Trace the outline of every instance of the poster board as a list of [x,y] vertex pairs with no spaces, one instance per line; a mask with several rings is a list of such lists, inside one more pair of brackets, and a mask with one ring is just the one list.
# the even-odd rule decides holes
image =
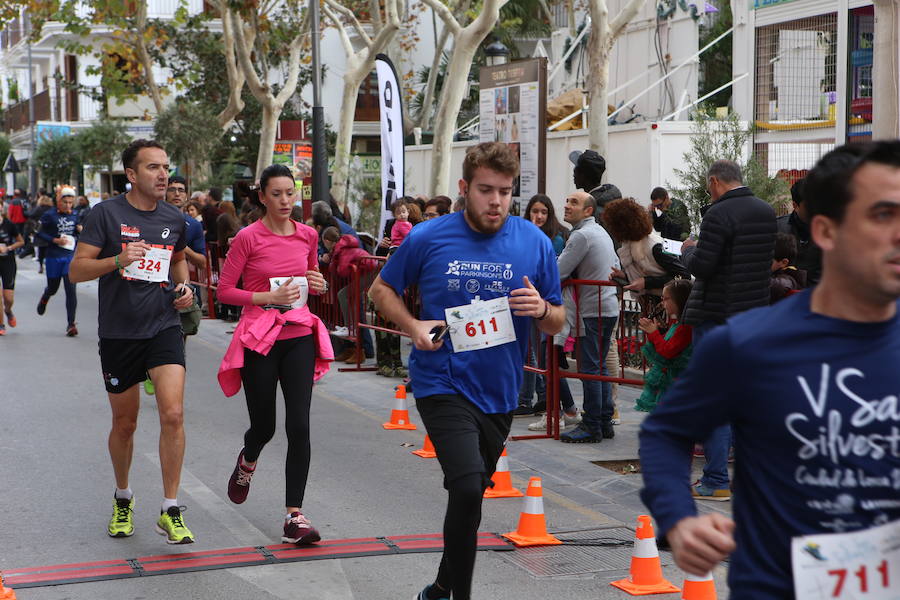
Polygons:
[[545,193],[546,134],[547,58],[537,58],[510,62],[503,65],[481,68],[479,76],[480,86],[479,113],[480,117],[479,142],[497,141],[507,143],[518,152],[520,163],[520,174],[514,183],[512,214],[519,214],[533,194]]

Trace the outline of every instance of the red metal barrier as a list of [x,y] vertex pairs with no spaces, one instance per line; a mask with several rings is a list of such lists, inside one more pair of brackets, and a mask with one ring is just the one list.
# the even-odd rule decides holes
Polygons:
[[207,251],[205,257],[205,268],[200,268],[188,262],[189,276],[189,281],[196,286],[207,290],[207,299],[208,315],[203,318],[216,319],[215,302],[215,292],[217,288],[218,279],[220,268],[219,250],[217,244],[210,241],[207,245]]

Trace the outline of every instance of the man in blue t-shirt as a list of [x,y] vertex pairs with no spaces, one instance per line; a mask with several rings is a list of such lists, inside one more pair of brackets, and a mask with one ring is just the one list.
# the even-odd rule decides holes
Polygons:
[[50,298],[57,293],[62,282],[65,291],[67,319],[66,336],[73,337],[77,335],[76,318],[77,301],[76,284],[69,279],[69,267],[74,255],[76,242],[81,230],[81,225],[77,216],[73,211],[76,194],[72,187],[63,187],[55,208],[47,211],[42,215],[37,235],[49,244],[45,260],[47,284],[37,306],[37,314],[44,315]]
[[[897,541],[900,537],[900,371],[900,320],[897,309],[900,296],[900,140],[842,146],[824,156],[809,173],[805,187],[812,237],[823,253],[823,274],[818,286],[771,306],[749,310],[708,333],[695,349],[690,365],[642,425],[640,440],[644,488],[641,494],[672,548],[677,565],[693,575],[704,575],[730,554],[729,585],[732,599],[760,600],[789,598],[862,597],[895,598],[899,565]],[[715,512],[698,516],[690,491],[690,443],[727,424],[733,427],[735,452],[734,520]]]
[[[444,553],[435,582],[420,592],[419,599],[469,599],[476,552],[476,536],[481,517],[481,502],[508,435],[521,381],[532,318],[544,333],[552,335],[560,330],[565,317],[555,256],[550,239],[526,219],[508,218],[513,182],[518,173],[518,157],[505,143],[482,143],[467,150],[458,192],[466,198],[466,210],[417,225],[389,260],[370,289],[370,296],[383,316],[409,335],[415,346],[410,358],[410,374],[416,385],[417,408],[438,455],[449,496],[444,526]],[[412,316],[400,296],[407,288],[417,284],[421,302],[420,319]],[[433,341],[434,330],[446,324],[449,328],[443,340]]]

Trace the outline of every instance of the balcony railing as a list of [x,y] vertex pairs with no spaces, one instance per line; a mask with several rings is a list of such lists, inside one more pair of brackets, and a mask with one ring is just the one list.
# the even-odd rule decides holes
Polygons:
[[[9,107],[4,113],[3,128],[5,132],[14,132],[29,127],[29,101],[25,100]],[[44,90],[34,96],[34,117],[35,121],[44,120],[50,120],[51,116],[50,103],[50,95],[48,90]]]

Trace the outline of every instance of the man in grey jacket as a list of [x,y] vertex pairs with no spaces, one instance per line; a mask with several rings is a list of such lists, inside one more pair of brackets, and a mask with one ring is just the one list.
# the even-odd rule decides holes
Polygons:
[[[558,269],[563,280],[570,278],[593,280],[607,280],[612,269],[618,262],[611,237],[595,220],[596,200],[588,192],[576,191],[567,197],[564,213],[565,221],[572,225],[573,229],[565,248],[558,259]],[[578,334],[578,369],[580,373],[599,375],[612,339],[618,315],[618,303],[615,287],[578,286],[576,290],[579,313],[583,326],[579,328],[576,318],[576,330]],[[560,435],[561,441],[571,443],[595,443],[614,436],[612,421],[614,407],[609,383],[582,379],[585,412],[582,423],[572,430]],[[604,364],[602,371],[605,376],[609,374]]]

